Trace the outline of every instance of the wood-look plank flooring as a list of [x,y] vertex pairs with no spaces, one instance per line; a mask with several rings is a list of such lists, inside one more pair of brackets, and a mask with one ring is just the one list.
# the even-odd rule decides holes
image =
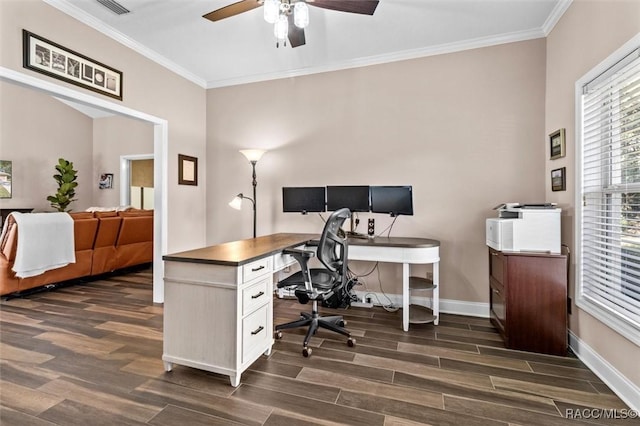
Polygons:
[[[270,357],[263,356],[243,374],[240,387],[232,388],[227,377],[178,365],[168,374],[162,368],[162,306],[152,304],[151,270],[141,270],[2,301],[0,307],[0,422],[3,426],[16,425],[333,425],[337,424],[401,426],[418,425],[527,425],[616,424],[616,420],[567,419],[567,412],[578,409],[623,409],[627,406],[576,358],[551,356],[507,350],[489,320],[443,314],[439,325],[412,325],[409,332],[401,331],[401,312],[390,313],[381,308],[340,310],[357,340],[356,348],[347,347],[342,336],[321,330],[312,340],[313,355],[305,359],[300,352],[304,330],[289,330],[277,341]],[[275,300],[275,324],[297,318],[300,311],[310,309],[294,300]],[[617,420],[620,425],[640,424],[639,420]]]

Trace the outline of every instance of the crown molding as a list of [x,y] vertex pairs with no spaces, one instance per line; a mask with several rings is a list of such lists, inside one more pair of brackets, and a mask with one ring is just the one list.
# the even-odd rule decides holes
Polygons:
[[573,0],[560,0],[556,5],[550,14],[545,22],[542,27],[543,32],[545,37],[549,35],[549,34],[566,11],[572,3]]
[[145,46],[133,40],[127,36],[107,25],[73,5],[63,0],[41,0],[53,7],[111,38],[147,58],[201,87],[206,88],[206,80],[192,73],[184,68]]
[[515,42],[530,40],[545,37],[542,28],[532,30],[502,34],[495,36],[484,37],[423,48],[406,50],[388,54],[378,55],[314,67],[296,69],[279,72],[252,75],[229,79],[208,81],[206,87],[208,89],[266,81],[314,74],[395,62],[457,52]]
[[363,67],[450,53],[546,37],[570,5],[573,0],[560,0],[541,28],[485,37],[421,48],[407,50],[318,66],[268,73],[248,75],[235,78],[208,81],[196,75],[170,60],[107,25],[64,0],[42,0],[46,3],[120,43],[197,85],[206,89],[218,88],[314,74]]

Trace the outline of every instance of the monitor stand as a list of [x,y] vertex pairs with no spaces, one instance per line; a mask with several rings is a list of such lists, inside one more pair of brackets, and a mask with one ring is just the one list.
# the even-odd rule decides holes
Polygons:
[[354,231],[355,227],[354,222],[354,216],[352,213],[350,220],[350,231],[347,231],[346,234],[347,237],[356,238],[361,238],[365,239],[369,237],[368,236],[364,234],[360,233]]

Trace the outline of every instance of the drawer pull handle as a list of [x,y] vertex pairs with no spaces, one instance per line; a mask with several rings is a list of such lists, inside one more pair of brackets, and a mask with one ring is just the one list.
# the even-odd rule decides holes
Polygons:
[[264,330],[264,327],[263,326],[259,326],[257,329],[251,332],[251,335],[255,335],[259,333],[263,330]]
[[490,252],[492,256],[498,256],[498,253],[496,252]]
[[497,294],[497,295],[501,295],[501,292],[499,290],[495,289],[493,289],[493,292]]
[[260,293],[251,296],[252,299],[256,299],[264,295],[265,293],[262,291],[258,292]]
[[266,266],[262,265],[256,268],[252,268],[251,271],[254,272],[258,271],[265,268],[265,267]]

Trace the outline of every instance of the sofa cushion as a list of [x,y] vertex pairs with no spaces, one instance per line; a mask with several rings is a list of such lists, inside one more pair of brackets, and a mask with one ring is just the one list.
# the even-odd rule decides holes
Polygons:
[[69,212],[71,213],[67,213],[75,220],[82,219],[91,219],[95,216],[93,216],[93,213],[89,212]]
[[112,211],[97,211],[93,213],[96,218],[100,218],[117,217],[118,215],[118,213],[114,210]]
[[117,214],[122,217],[129,217],[148,216],[153,216],[154,211],[153,210],[133,209],[129,209],[131,210],[117,212],[119,213]]

